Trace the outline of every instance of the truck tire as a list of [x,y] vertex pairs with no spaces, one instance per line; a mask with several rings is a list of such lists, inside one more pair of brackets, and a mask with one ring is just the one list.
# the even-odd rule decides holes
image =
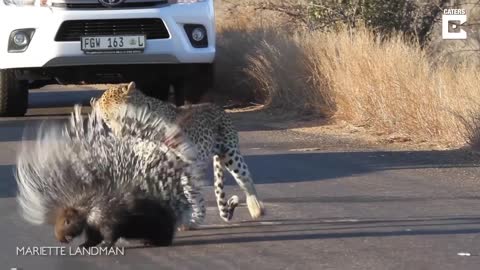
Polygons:
[[185,90],[186,86],[184,81],[177,81],[173,83],[174,93],[174,104],[178,107],[185,105]]
[[23,116],[26,114],[28,107],[28,81],[17,81],[15,78],[15,73],[11,70],[0,70],[0,117],[4,117]]
[[177,81],[174,83],[175,97],[175,102],[177,106],[181,106],[187,103],[190,104],[196,104],[200,103],[205,102],[205,95],[213,88],[214,80],[214,64],[201,64],[195,66],[196,70],[190,73],[188,77],[182,78],[182,80]]
[[159,99],[165,101],[167,101],[169,96],[169,86],[168,82],[156,81],[140,81],[137,83],[138,87],[142,92],[148,96]]

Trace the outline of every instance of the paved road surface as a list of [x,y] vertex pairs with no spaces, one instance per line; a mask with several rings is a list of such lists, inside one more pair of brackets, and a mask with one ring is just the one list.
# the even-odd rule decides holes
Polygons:
[[[31,109],[29,118],[0,119],[0,233],[0,269],[46,270],[63,269],[206,269],[379,269],[480,269],[480,188],[478,163],[459,152],[391,152],[372,149],[366,150],[359,143],[326,136],[312,137],[275,129],[243,114],[233,115],[241,132],[242,147],[269,213],[262,221],[250,222],[245,206],[239,207],[232,225],[222,223],[215,210],[211,188],[206,190],[209,201],[207,226],[202,230],[178,234],[174,246],[166,248],[131,248],[126,250],[126,255],[101,257],[16,256],[16,247],[55,246],[51,227],[32,226],[20,219],[16,211],[14,180],[12,174],[15,161],[15,151],[25,126],[38,124],[43,119],[64,118],[69,109],[62,108],[81,101],[88,102],[91,95],[99,95],[98,91],[51,92],[45,91],[31,93]],[[241,193],[229,178],[228,193]],[[458,256],[463,251],[473,256]],[[316,151],[305,151],[314,147]]]

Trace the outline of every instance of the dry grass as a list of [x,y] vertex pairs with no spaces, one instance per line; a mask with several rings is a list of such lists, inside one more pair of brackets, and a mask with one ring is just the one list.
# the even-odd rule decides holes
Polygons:
[[328,87],[316,87],[317,91],[327,91],[332,95],[336,105],[336,116],[356,123],[370,126],[378,130],[403,134],[418,140],[432,140],[457,145],[465,143],[466,137],[465,119],[471,118],[472,112],[480,112],[477,100],[480,95],[480,74],[476,69],[465,67],[452,68],[447,66],[432,67],[426,54],[417,46],[397,37],[381,42],[368,30],[363,29],[354,34],[344,31],[337,33],[318,33],[305,36],[304,43],[312,58],[310,64],[311,70],[316,70],[311,74],[320,81],[326,80]]
[[458,146],[468,142],[480,145],[479,118],[475,115],[480,113],[480,87],[480,72],[473,68],[441,66],[433,67],[426,53],[418,46],[404,40],[399,36],[381,41],[373,33],[366,29],[358,29],[353,33],[345,29],[334,33],[275,30],[264,21],[255,23],[248,17],[243,18],[247,21],[224,25],[220,28],[219,53],[219,66],[222,73],[218,84],[218,88],[229,89],[247,96],[252,94],[272,108],[281,108],[290,111],[312,112],[368,127],[380,132],[400,134],[418,141],[433,141],[452,146]]
[[262,91],[257,91],[256,86],[256,80],[250,76],[246,76],[246,71],[250,65],[249,57],[256,54],[258,49],[258,45],[264,40],[270,40],[278,34],[278,30],[273,29],[282,29],[282,32],[290,32],[296,30],[297,26],[291,23],[290,18],[281,16],[281,14],[273,12],[255,10],[255,0],[250,6],[248,1],[237,5],[236,2],[216,1],[217,17],[217,30],[218,34],[217,43],[216,74],[216,82],[215,89],[218,94],[223,94],[236,100],[264,102],[265,98]]

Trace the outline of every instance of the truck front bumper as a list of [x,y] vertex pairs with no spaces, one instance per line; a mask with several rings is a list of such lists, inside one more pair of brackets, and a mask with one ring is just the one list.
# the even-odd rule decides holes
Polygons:
[[[0,13],[0,69],[53,67],[97,65],[148,64],[203,63],[213,63],[215,56],[215,20],[212,0],[203,2],[186,4],[165,5],[160,7],[135,9],[71,10],[60,8],[30,7],[0,7]],[[141,53],[131,54],[103,54],[87,55],[81,49],[81,41],[54,41],[62,22],[74,20],[117,19],[143,19],[145,18],[160,18],[164,23],[169,33],[169,38],[161,39],[147,39],[145,50]],[[28,48],[23,52],[8,52],[8,46],[11,33],[19,29],[34,29],[34,33]],[[194,24],[203,25],[206,29],[208,41],[208,47],[202,48],[194,48],[191,43],[184,28],[184,24]]]

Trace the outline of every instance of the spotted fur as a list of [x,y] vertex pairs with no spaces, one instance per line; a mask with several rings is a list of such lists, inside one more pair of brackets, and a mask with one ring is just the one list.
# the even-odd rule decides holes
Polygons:
[[257,219],[264,214],[264,205],[259,199],[248,167],[240,151],[239,146],[238,132],[236,131],[230,118],[222,108],[209,103],[177,107],[172,104],[146,96],[140,91],[136,89],[134,81],[127,85],[121,85],[109,88],[98,100],[94,99],[90,104],[100,107],[105,119],[114,132],[118,134],[122,124],[115,120],[120,104],[132,104],[140,106],[146,105],[155,113],[170,122],[178,123],[197,148],[197,153],[199,160],[204,161],[213,160],[215,193],[220,216],[225,221],[231,220],[235,208],[239,202],[239,198],[235,195],[227,200],[224,190],[224,173],[225,169],[231,174],[245,193],[249,212],[253,219]]

